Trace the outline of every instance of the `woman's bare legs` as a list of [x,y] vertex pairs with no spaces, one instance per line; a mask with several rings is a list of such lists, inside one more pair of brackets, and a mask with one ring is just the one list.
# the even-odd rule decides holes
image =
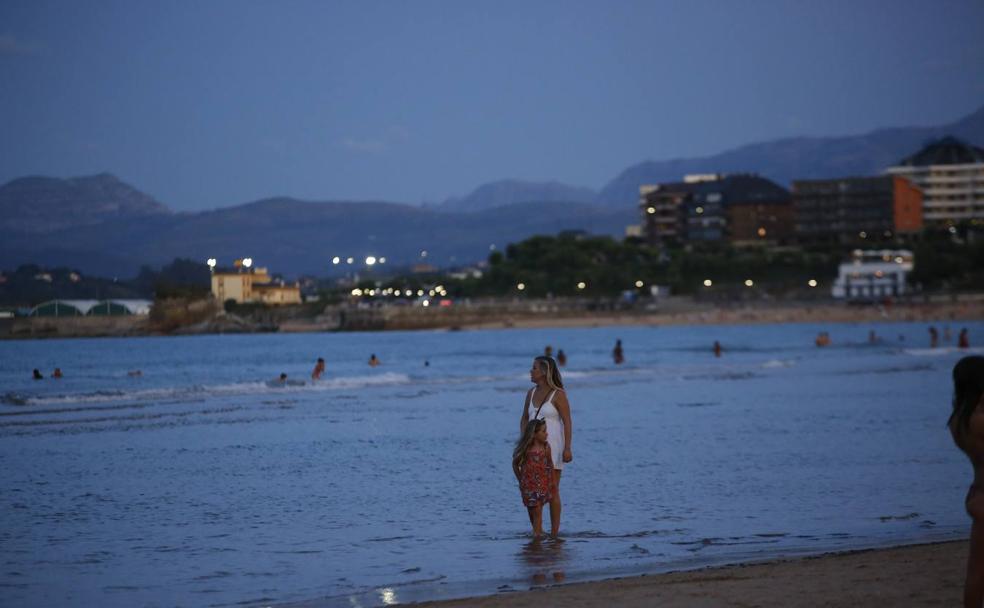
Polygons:
[[559,533],[562,507],[559,486],[562,471],[553,470],[554,481],[552,491],[552,499],[550,502],[551,537],[556,539]]
[[970,549],[968,558],[964,594],[964,608],[981,608],[984,597],[984,521],[975,520],[972,525],[970,539]]

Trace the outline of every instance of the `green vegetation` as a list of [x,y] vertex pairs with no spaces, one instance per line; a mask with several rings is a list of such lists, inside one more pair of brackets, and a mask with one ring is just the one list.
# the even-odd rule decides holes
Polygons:
[[718,244],[698,245],[659,250],[630,239],[620,242],[608,237],[587,237],[563,234],[556,237],[538,236],[507,247],[505,255],[493,253],[489,260],[489,269],[481,278],[452,283],[452,293],[460,291],[464,295],[500,295],[519,292],[517,285],[522,283],[530,296],[616,296],[626,291],[637,290],[647,293],[652,285],[668,286],[676,294],[705,293],[704,280],[711,279],[715,293],[725,293],[732,289],[746,289],[745,281],[751,279],[757,289],[778,293],[803,287],[809,279],[832,280],[841,257],[830,252],[792,249],[737,248]]
[[911,284],[918,285],[928,291],[963,291],[984,289],[984,237],[968,243],[955,242],[949,235],[929,235],[926,239],[916,245],[913,250],[915,260],[914,269],[909,278]]
[[207,297],[211,291],[211,281],[209,268],[200,262],[179,258],[157,271],[147,266],[142,267],[136,279],[130,282],[143,293],[152,294],[155,299],[172,298],[200,298]]
[[47,269],[34,264],[22,265],[15,270],[0,272],[0,305],[26,307],[31,307],[45,301],[55,299],[119,299],[204,298],[210,293],[210,279],[208,267],[201,263],[183,259],[177,259],[159,270],[144,266],[136,278],[127,280],[109,279],[85,275],[78,270],[62,267]]
[[[719,298],[760,297],[764,294],[778,297],[827,296],[839,264],[845,260],[851,251],[844,245],[827,245],[804,248],[792,247],[736,247],[725,244],[694,244],[663,249],[652,248],[635,239],[619,241],[609,237],[595,237],[569,233],[556,236],[537,236],[508,246],[505,251],[492,253],[481,278],[454,279],[442,274],[400,276],[381,281],[365,280],[356,286],[367,293],[371,289],[410,291],[415,294],[439,284],[444,286],[451,297],[553,296],[616,297],[630,290],[647,294],[653,285],[669,287],[674,294]],[[984,285],[984,242],[970,243],[956,242],[948,236],[915,244],[915,270],[910,276],[911,282],[927,291],[979,289]],[[819,282],[820,290],[810,289],[806,283],[813,278]],[[703,285],[707,278],[713,283],[710,289]],[[745,286],[750,279],[753,289]]]

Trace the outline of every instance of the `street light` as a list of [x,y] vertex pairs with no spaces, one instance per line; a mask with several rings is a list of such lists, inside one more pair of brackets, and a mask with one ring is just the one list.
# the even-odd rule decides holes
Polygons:
[[641,288],[644,286],[644,282],[641,280],[637,280],[635,283],[635,287],[637,288]]
[[368,266],[372,266],[376,264],[377,260],[377,258],[373,256],[367,256],[365,259],[365,264]]
[[517,290],[521,291],[525,290],[526,286],[525,283],[518,283],[517,286]]
[[341,259],[339,256],[334,256],[332,259],[332,263],[333,265],[337,265],[340,263]]
[[244,258],[242,261],[243,266],[247,268],[249,268],[252,266],[253,262],[252,258]]
[[206,263],[209,267],[211,272],[215,273],[214,272],[215,267],[217,264],[217,260],[214,258],[209,258]]
[[577,289],[582,290],[586,288],[586,283],[582,281],[577,283]]
[[713,285],[713,281],[710,279],[706,279],[703,281],[703,285],[706,287],[710,287]]
[[751,279],[746,279],[744,282],[745,286],[747,287],[751,287],[754,285],[754,281]]
[[817,287],[818,283],[815,279],[811,279],[808,281],[808,285],[812,288],[813,288]]

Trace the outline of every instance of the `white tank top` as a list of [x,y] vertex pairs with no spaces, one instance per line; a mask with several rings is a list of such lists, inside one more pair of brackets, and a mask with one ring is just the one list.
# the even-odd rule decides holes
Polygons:
[[547,427],[547,441],[550,446],[553,464],[555,470],[562,470],[565,464],[562,459],[565,447],[564,422],[552,400],[557,391],[552,391],[547,397],[537,415],[538,405],[534,403],[532,393],[528,409],[528,419],[533,420],[535,416],[545,420]]

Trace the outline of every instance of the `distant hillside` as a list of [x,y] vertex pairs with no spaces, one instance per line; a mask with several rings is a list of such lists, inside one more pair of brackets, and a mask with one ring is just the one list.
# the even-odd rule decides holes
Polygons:
[[27,233],[51,233],[66,227],[91,225],[114,219],[169,215],[172,211],[148,195],[121,181],[113,175],[105,174],[67,179],[59,179],[44,177],[27,177],[13,180],[0,187],[0,230]]
[[175,214],[158,201],[108,174],[68,179],[31,177],[14,180],[0,187],[0,270],[33,262],[50,267],[67,266],[92,274],[121,278],[135,275],[142,264],[159,266],[179,257],[199,260],[214,256],[223,263],[245,256],[288,276],[303,274],[327,275],[340,270],[329,263],[333,256],[385,255],[391,267],[419,262],[421,249],[429,251],[427,262],[441,267],[486,259],[491,244],[501,247],[536,234],[554,235],[563,230],[580,229],[596,234],[622,236],[626,225],[638,222],[636,207],[639,184],[678,180],[688,172],[756,172],[786,185],[793,179],[875,174],[918,150],[926,141],[949,133],[978,145],[984,144],[984,107],[967,118],[942,127],[886,129],[855,137],[793,138],[744,146],[712,157],[641,163],[625,170],[596,195],[591,190],[553,182],[539,183],[508,180],[483,185],[467,196],[432,208],[382,202],[306,202],[288,198],[274,198],[212,211]]
[[367,255],[386,256],[389,267],[415,263],[422,249],[429,251],[427,262],[440,266],[471,263],[488,258],[490,244],[500,247],[536,234],[551,234],[570,229],[590,229],[593,234],[621,235],[626,225],[635,221],[634,209],[609,209],[581,203],[541,202],[532,214],[528,204],[522,203],[471,213],[450,213],[400,204],[377,202],[307,202],[286,198],[275,198],[209,212],[121,218],[59,230],[45,234],[13,233],[0,246],[0,269],[34,261],[47,265],[69,265],[91,274],[126,277],[134,275],[141,264],[161,265],[177,257],[204,260],[212,256],[228,264],[233,258],[253,257],[257,263],[288,276],[303,274],[327,275],[340,270],[329,263],[333,256],[362,258]]
[[473,211],[489,209],[519,203],[540,202],[570,202],[589,203],[594,201],[597,193],[589,188],[572,186],[555,181],[545,182],[532,182],[516,180],[503,180],[482,185],[464,198],[451,198],[440,204],[437,208],[447,211]]
[[803,137],[783,139],[747,145],[709,157],[644,162],[628,168],[602,188],[596,200],[599,204],[619,206],[636,206],[638,199],[638,187],[642,184],[680,180],[683,175],[690,173],[754,172],[787,186],[795,179],[817,179],[861,175],[875,175],[917,151],[928,141],[947,135],[952,135],[976,145],[984,145],[984,106],[972,114],[954,123],[938,127],[880,129],[864,135],[839,137]]

